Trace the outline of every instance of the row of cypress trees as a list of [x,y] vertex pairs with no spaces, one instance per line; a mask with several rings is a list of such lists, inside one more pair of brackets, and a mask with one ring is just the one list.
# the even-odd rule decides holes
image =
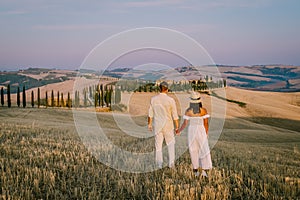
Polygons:
[[[31,106],[34,107],[36,103],[38,108],[41,106],[52,107],[72,107],[72,101],[69,91],[68,94],[66,102],[64,99],[63,93],[57,92],[57,97],[55,102],[54,92],[52,89],[51,93],[50,104],[49,103],[48,93],[46,90],[45,95],[45,99],[40,99],[41,94],[40,92],[40,88],[38,88],[37,91],[37,101],[35,101],[34,91],[31,91]],[[7,99],[7,106],[11,108],[11,94],[10,85],[8,84],[6,93]],[[22,106],[24,109],[27,105],[26,94],[26,90],[25,86],[23,86],[22,95]],[[18,86],[17,91],[17,106],[20,107],[21,105],[21,98],[20,89]],[[1,91],[0,100],[2,107],[3,107],[5,103],[4,96],[4,89],[2,86]]]
[[[95,107],[100,106],[105,107],[111,107],[112,101],[116,104],[120,103],[121,99],[121,90],[117,88],[114,90],[112,85],[109,86],[105,85],[106,86],[100,85],[94,86],[94,89],[89,88],[89,91],[86,87],[83,91],[83,107],[87,107],[90,105],[94,104]],[[80,102],[79,91],[75,91],[75,96],[73,101],[69,92],[66,101],[64,99],[64,94],[57,91],[56,96],[53,90],[51,91],[51,95],[49,98],[47,90],[45,93],[45,99],[40,99],[41,93],[39,87],[37,90],[37,102],[35,99],[34,91],[31,91],[31,106],[34,107],[36,103],[38,108],[41,106],[50,107],[79,107],[81,106]],[[19,86],[17,89],[17,106],[20,107],[22,102],[22,105],[25,109],[27,103],[26,98],[26,89],[23,85],[22,96],[22,101],[21,100],[21,92]],[[8,107],[11,107],[11,94],[10,85],[8,84],[6,93],[7,99],[7,103]],[[4,106],[4,89],[2,86],[1,91],[1,105]],[[90,92],[89,97],[88,92]]]

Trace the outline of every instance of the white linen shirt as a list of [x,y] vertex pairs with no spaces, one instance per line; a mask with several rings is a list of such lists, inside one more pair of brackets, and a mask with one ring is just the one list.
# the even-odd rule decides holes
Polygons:
[[150,106],[149,111],[149,115],[147,115],[151,118],[154,118],[154,130],[155,134],[156,134],[162,131],[167,132],[171,132],[174,128],[174,124],[173,120],[177,120],[179,119],[176,107],[175,100],[164,93],[161,93],[151,98]]

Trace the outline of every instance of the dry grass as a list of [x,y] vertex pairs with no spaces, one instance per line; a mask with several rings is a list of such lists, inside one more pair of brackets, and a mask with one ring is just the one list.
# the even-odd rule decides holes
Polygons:
[[[11,109],[1,108],[0,117],[1,121],[0,132],[0,199],[201,199],[297,199],[300,195],[299,151],[300,147],[300,132],[281,129],[281,126],[270,130],[268,125],[261,124],[259,127],[245,119],[230,119],[226,120],[225,128],[219,141],[212,151],[213,164],[215,168],[209,172],[209,178],[195,178],[192,173],[188,151],[176,161],[176,170],[165,168],[157,171],[146,173],[129,173],[117,171],[100,163],[90,154],[82,143],[75,130],[71,110],[43,109]],[[131,144],[130,148],[141,147],[150,150],[154,148],[153,138],[143,142],[131,137],[120,138],[121,131],[114,128],[114,134],[110,134],[110,139],[121,148],[128,148],[128,144]],[[102,126],[108,127],[115,127],[110,114],[98,114]],[[137,123],[142,123],[146,118],[142,116],[134,119]]]

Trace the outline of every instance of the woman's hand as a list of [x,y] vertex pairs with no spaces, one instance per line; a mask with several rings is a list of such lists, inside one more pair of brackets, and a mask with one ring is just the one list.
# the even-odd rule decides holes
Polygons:
[[151,124],[148,125],[148,130],[151,131],[153,131],[153,128]]

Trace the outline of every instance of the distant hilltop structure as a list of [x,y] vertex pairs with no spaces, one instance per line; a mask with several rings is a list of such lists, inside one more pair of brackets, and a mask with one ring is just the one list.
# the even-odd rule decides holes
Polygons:
[[203,78],[198,79],[194,79],[186,80],[187,79],[181,80],[177,80],[179,81],[173,80],[165,80],[159,79],[161,80],[156,80],[155,84],[156,86],[160,85],[160,83],[164,81],[168,83],[169,85],[176,84],[183,84],[181,85],[188,84],[197,84],[199,82],[200,84],[200,82],[204,83],[208,83],[212,82],[212,77],[207,78],[209,77],[206,78],[208,79],[201,79]]

